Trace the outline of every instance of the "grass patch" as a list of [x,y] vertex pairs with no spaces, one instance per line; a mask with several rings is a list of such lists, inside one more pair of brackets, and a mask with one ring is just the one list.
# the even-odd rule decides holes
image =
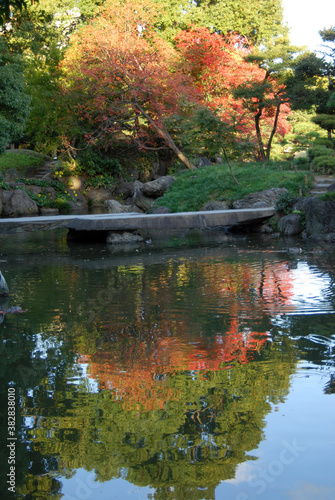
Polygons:
[[[171,212],[192,211],[199,211],[206,202],[213,200],[218,201],[225,201],[229,206],[235,201],[251,193],[276,187],[286,188],[292,194],[298,196],[300,185],[304,196],[312,186],[312,182],[309,171],[297,171],[291,170],[291,162],[269,162],[265,167],[263,163],[249,163],[234,165],[233,169],[240,186],[236,185],[229,171],[228,166],[224,164],[207,166],[193,171],[183,171],[176,174],[176,181],[165,195],[156,202],[156,206],[164,206],[169,208]],[[308,186],[305,185],[305,174],[308,178]]]
[[322,201],[331,201],[335,200],[335,192],[327,192],[323,194],[318,196],[318,199]]
[[35,151],[27,150],[7,150],[4,154],[0,155],[0,172],[5,173],[8,169],[13,169],[17,170],[20,174],[25,174],[29,167],[34,167],[38,168],[43,165],[46,161],[50,161],[50,158],[42,154]]
[[66,214],[71,212],[71,207],[70,203],[66,200],[62,198],[58,198],[54,200],[53,200],[50,205],[51,208],[55,208],[59,209],[60,213]]

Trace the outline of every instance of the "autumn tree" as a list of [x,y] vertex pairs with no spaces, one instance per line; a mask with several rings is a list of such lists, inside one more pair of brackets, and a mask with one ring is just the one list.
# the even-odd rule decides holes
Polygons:
[[273,136],[280,124],[280,133],[285,133],[288,127],[285,121],[285,117],[288,111],[282,105],[286,100],[283,94],[284,89],[273,75],[273,71],[263,65],[247,59],[251,54],[253,49],[247,39],[235,33],[225,37],[217,33],[212,34],[205,28],[194,27],[179,34],[176,39],[177,48],[181,51],[188,62],[188,71],[196,86],[197,90],[202,97],[206,106],[217,113],[223,122],[229,124],[235,123],[238,133],[236,138],[240,145],[252,142],[258,145],[265,159],[264,147],[260,129],[260,121],[262,117],[265,129],[273,128],[268,145],[268,154],[270,154],[270,147]]
[[299,48],[291,46],[287,35],[274,38],[266,47],[258,48],[254,48],[251,53],[246,55],[245,60],[253,64],[257,64],[262,71],[263,75],[261,79],[250,79],[247,77],[243,83],[234,92],[236,98],[242,99],[244,109],[253,115],[254,124],[258,147],[258,158],[262,161],[269,161],[274,137],[277,132],[283,135],[289,130],[289,126],[285,119],[290,112],[289,97],[286,90],[285,79],[293,63],[294,56],[297,52]]
[[192,87],[180,67],[180,58],[174,49],[153,30],[153,23],[156,16],[153,4],[148,0],[144,0],[135,5],[132,1],[108,3],[103,13],[76,35],[61,66],[64,73],[64,87],[65,95],[82,125],[86,143],[107,149],[117,140],[125,140],[128,144],[135,143],[140,150],[149,150],[169,147],[188,168],[195,168],[191,162],[177,146],[165,125],[165,118],[182,109],[183,102],[196,100]]

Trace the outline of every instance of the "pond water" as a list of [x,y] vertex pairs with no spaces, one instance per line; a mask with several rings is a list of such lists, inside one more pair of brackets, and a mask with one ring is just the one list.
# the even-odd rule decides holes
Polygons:
[[[106,245],[69,245],[66,240],[66,232],[58,231],[0,236],[0,268],[12,293],[9,299],[1,299],[0,331],[1,351],[1,498],[68,499],[242,500],[257,499],[329,500],[335,498],[334,454],[335,434],[335,365],[334,361],[335,259],[334,248],[308,246],[300,241],[221,235],[203,241],[196,238],[170,240],[116,250]],[[14,313],[12,307],[21,307],[22,313]]]

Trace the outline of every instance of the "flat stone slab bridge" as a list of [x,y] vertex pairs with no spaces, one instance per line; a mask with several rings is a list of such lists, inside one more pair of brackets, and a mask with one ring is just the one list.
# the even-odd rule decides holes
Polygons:
[[81,239],[85,236],[87,240],[94,239],[98,233],[107,235],[111,232],[122,232],[126,231],[150,234],[158,233],[158,235],[162,235],[164,231],[169,231],[193,229],[198,229],[202,230],[211,228],[228,227],[244,224],[256,223],[271,217],[275,212],[274,206],[266,208],[258,208],[188,212],[160,214],[117,213],[109,214],[99,214],[81,215],[77,214],[52,216],[36,216],[0,219],[0,233],[10,233],[67,228],[72,239]]

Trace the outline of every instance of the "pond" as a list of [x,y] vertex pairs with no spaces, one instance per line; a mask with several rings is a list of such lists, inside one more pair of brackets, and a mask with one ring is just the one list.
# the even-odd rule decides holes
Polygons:
[[310,500],[335,498],[335,478],[333,468],[335,436],[335,365],[334,361],[335,259],[334,248],[308,246],[305,242],[219,234],[203,240],[195,237],[121,248],[101,244],[85,245],[67,243],[64,230],[0,236],[0,268],[10,288],[11,297],[1,300],[0,330],[1,350],[1,450],[1,498],[86,500],[93,499],[217,500],[282,499]]

